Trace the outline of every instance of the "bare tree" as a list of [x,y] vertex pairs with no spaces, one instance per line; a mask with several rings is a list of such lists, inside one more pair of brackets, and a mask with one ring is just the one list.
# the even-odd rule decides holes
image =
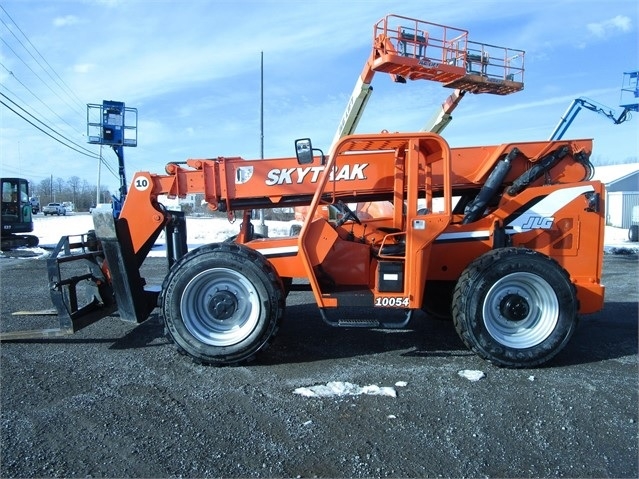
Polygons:
[[63,194],[65,190],[66,181],[62,178],[58,177],[53,180],[53,184],[54,200],[59,202],[63,201]]
[[[30,181],[30,192],[31,196],[39,198],[42,205],[56,201],[60,202],[67,201],[72,201],[76,211],[87,211],[96,200],[96,186],[90,183],[85,179],[76,176],[72,176],[66,179],[60,178],[53,178],[52,176],[38,182],[34,181]],[[100,192],[100,202],[110,202],[111,194],[107,188],[103,186]]]
[[67,183],[70,188],[72,192],[72,201],[75,206],[77,202],[77,193],[79,189],[81,181],[81,179],[77,176],[73,176],[69,178]]
[[38,185],[37,191],[40,198],[41,204],[45,204],[49,202],[53,201],[52,186],[50,179],[46,179],[41,181]]

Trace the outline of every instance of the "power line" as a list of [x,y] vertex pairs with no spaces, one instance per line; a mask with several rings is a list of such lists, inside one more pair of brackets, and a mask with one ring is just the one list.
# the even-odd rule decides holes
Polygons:
[[[19,59],[34,76],[38,79],[56,96],[63,102],[68,106],[73,109],[75,108],[71,105],[64,99],[44,80],[32,69],[30,65],[29,66],[8,43],[3,39],[1,39],[8,49]],[[73,110],[77,113],[82,113],[77,110]]]
[[[85,105],[63,80],[8,13],[1,4],[0,8],[11,22],[12,26],[0,18],[0,22],[4,25],[18,43],[66,96],[84,107]],[[97,158],[115,178],[119,177],[114,168],[101,154],[97,155],[76,143],[38,118],[4,94],[0,93],[0,95],[22,112],[53,133],[49,133],[19,112],[0,99],[0,103],[38,130],[70,149],[90,158]],[[29,65],[4,39],[0,38],[7,47],[27,68],[30,72],[64,103],[77,113],[83,114],[65,100],[39,75]],[[55,112],[28,87],[10,70],[4,64],[0,64],[7,72],[13,78],[60,120],[81,136],[85,136]],[[14,32],[13,25],[32,49],[42,61],[41,62]],[[1,86],[14,96],[20,98],[4,85]],[[53,77],[49,70],[56,76],[59,81]],[[30,106],[38,114],[38,110]],[[61,137],[64,141],[55,136]],[[46,116],[40,114],[42,118]],[[42,62],[48,67],[47,69]]]
[[59,82],[54,78],[40,62],[27,48],[3,20],[0,20],[7,28],[24,49],[56,84],[59,87],[72,99],[84,108],[84,102],[81,101],[48,62],[13,19],[1,4],[0,8],[11,21],[12,23],[22,35],[31,47],[59,80]]
[[[13,25],[8,24],[4,19],[0,18],[0,22],[4,25],[18,43],[29,55],[59,90],[67,97],[63,98],[41,75],[36,72],[4,38],[0,38],[3,43],[30,72],[59,99],[76,113],[83,114],[77,107],[69,103],[67,98],[80,105],[84,105],[57,73],[14,20],[4,7],[0,5],[1,9]],[[0,92],[2,96],[13,105],[15,109],[3,101],[2,104],[31,125],[54,140],[76,152],[92,158],[99,158],[99,156],[75,142],[59,130],[50,126],[10,98]],[[73,125],[63,118],[46,103],[11,70],[4,65],[0,63],[7,73],[27,91],[42,105],[73,132],[83,137],[86,135],[81,132]],[[26,101],[20,101],[45,120],[47,115],[44,115]],[[6,85],[1,85],[5,90],[15,97],[19,99],[18,95],[11,91]],[[30,46],[30,48],[17,36],[14,30],[18,31]],[[32,51],[34,51],[42,61],[35,57]],[[34,123],[35,121],[44,128],[42,128]],[[23,116],[17,109],[24,112]]]
[[105,167],[115,178],[119,177],[114,168],[102,155],[98,155],[85,148],[72,140],[63,135],[39,119],[2,93],[0,91],[0,96],[5,98],[14,105],[50,131],[54,134],[59,136],[70,143],[87,152],[86,154],[64,143],[60,140],[55,138],[46,132],[17,112],[4,103],[0,101],[2,104],[39,130],[60,143],[75,151],[92,158],[99,158],[101,162]]
[[109,164],[107,160],[101,155],[96,154],[76,143],[72,140],[66,137],[46,124],[12,100],[4,94],[0,92],[0,96],[3,97],[43,126],[51,131],[52,133],[61,137],[68,142],[85,151],[81,151],[61,141],[60,139],[56,138],[42,129],[5,103],[4,101],[0,100],[0,103],[43,133],[72,150],[91,158],[100,159],[101,162],[105,167],[115,178],[119,177],[113,166]]
[[[25,176],[23,169],[10,166],[6,164],[2,164],[1,167],[2,171],[9,173],[9,174],[21,177]],[[99,156],[101,164],[112,174],[115,179],[120,178],[119,177],[113,166],[109,164],[107,160],[103,156]],[[27,176],[31,179],[35,178],[36,179],[42,180],[50,178],[51,175],[48,174],[44,175],[41,174],[39,175],[31,173]]]
[[119,176],[116,172],[113,166],[109,164],[105,158],[101,155],[100,156],[100,161],[115,178],[119,178]]
[[[117,179],[119,176],[111,165],[106,160],[102,155],[98,155],[90,152],[86,153],[75,148],[63,142],[44,130],[12,108],[0,99],[0,103],[24,120],[46,135],[70,149],[90,158],[99,159],[100,161],[111,174]],[[43,124],[45,127],[50,128],[44,124],[28,112],[24,111],[19,105],[15,105],[19,108],[39,122]],[[83,148],[67,138],[63,136],[63,138],[80,148]],[[4,97],[9,101],[15,104],[13,101],[8,98],[4,94],[0,93]]]
[[84,150],[82,151],[69,145],[58,138],[57,138],[40,127],[12,108],[8,104],[1,100],[0,101],[1,104],[31,125],[46,135],[68,148],[88,157],[95,158],[99,158],[99,155],[92,153],[59,133],[47,126],[28,112],[4,95],[1,92],[0,95],[4,97],[34,119],[42,124],[46,127],[72,144]]
[[21,110],[42,125],[47,128],[55,134],[61,137],[66,140],[70,143],[80,148],[88,153],[92,155],[99,156],[94,153],[80,145],[76,143],[72,140],[66,137],[39,119],[22,107],[1,92],[0,95],[9,101],[15,106]]
[[3,175],[8,177],[7,173],[13,176],[19,177],[23,177],[28,176],[30,180],[34,178],[40,180],[46,179],[51,176],[47,174],[45,175],[39,174],[41,175],[35,175],[31,173],[25,176],[25,170],[22,168],[17,168],[9,166],[3,163],[2,167]]
[[[79,132],[74,126],[69,123],[61,117],[28,87],[10,70],[6,66],[0,62],[0,66],[1,66],[6,70],[8,74],[12,77],[33,96],[54,115],[73,130],[77,133],[83,136],[83,133]],[[2,85],[6,90],[15,95],[15,94],[4,85]]]

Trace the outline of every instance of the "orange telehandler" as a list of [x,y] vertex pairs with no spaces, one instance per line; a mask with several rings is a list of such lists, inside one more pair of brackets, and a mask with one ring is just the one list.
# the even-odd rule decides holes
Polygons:
[[[432,133],[353,135],[341,139],[329,157],[314,156],[310,139],[296,141],[297,158],[246,161],[240,158],[192,159],[183,164],[168,163],[165,175],[136,172],[119,219],[101,210],[94,213],[95,237],[63,237],[48,262],[51,296],[60,316],[61,328],[37,333],[51,336],[69,334],[117,310],[121,319],[141,323],[159,305],[168,335],[181,350],[204,364],[235,364],[251,358],[270,343],[284,314],[286,294],[294,278],[305,278],[324,319],[334,326],[404,327],[416,309],[447,309],[465,345],[499,366],[530,367],[546,362],[563,348],[577,327],[577,314],[595,312],[603,307],[604,287],[600,284],[603,255],[603,184],[589,180],[591,140],[546,141],[451,149],[443,138]],[[211,244],[186,252],[184,217],[164,209],[157,199],[159,195],[181,196],[200,191],[211,207],[223,211],[244,210],[240,231],[233,241]],[[256,207],[311,205],[298,237],[253,238],[249,212]],[[160,288],[146,287],[139,270],[161,231],[166,230],[170,270]],[[345,206],[356,201],[392,201],[393,216],[361,220]],[[344,317],[343,307],[393,309],[379,320]],[[327,203],[336,205],[345,213],[334,223],[314,213]],[[87,271],[65,274],[65,266],[87,264]],[[442,308],[442,286],[450,291],[453,299]],[[80,305],[79,285],[92,292]],[[443,208],[433,209],[435,197],[442,198]],[[23,336],[4,333],[4,340]],[[452,195],[461,197],[453,209]],[[420,199],[427,209],[418,208]]]
[[[534,367],[551,359],[566,345],[575,330],[579,314],[595,312],[603,307],[604,287],[600,284],[603,260],[604,186],[591,178],[591,139],[527,142],[451,149],[445,139],[432,132],[349,135],[337,140],[326,157],[307,138],[295,141],[296,157],[259,160],[232,158],[191,159],[166,165],[166,174],[136,172],[119,217],[98,209],[94,214],[95,231],[86,235],[62,237],[48,262],[50,292],[60,320],[60,328],[42,331],[3,333],[2,339],[66,335],[117,311],[123,321],[142,322],[159,306],[167,335],[180,351],[205,364],[226,365],[248,361],[271,343],[284,316],[286,297],[292,286],[308,286],[324,320],[335,327],[405,328],[416,310],[451,318],[463,342],[478,355],[502,367]],[[211,209],[226,212],[230,217],[243,210],[239,233],[228,240],[187,251],[184,214],[167,210],[158,201],[159,196],[181,197],[200,192]],[[263,238],[254,234],[250,216],[253,209],[309,206],[298,236]],[[169,270],[160,287],[146,285],[139,271],[161,232],[166,233]],[[406,45],[376,58],[403,65],[402,75],[425,75],[437,63],[405,56]],[[392,202],[386,216],[361,218],[349,209],[348,203]],[[453,88],[484,82],[485,78],[446,67],[446,78]],[[319,212],[329,205],[342,212],[336,220]]]

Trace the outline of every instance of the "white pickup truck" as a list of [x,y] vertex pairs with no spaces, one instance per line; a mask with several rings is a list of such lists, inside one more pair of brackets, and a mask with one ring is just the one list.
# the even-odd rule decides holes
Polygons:
[[50,203],[48,204],[42,208],[42,212],[43,212],[45,216],[50,215],[66,215],[66,208],[60,203]]

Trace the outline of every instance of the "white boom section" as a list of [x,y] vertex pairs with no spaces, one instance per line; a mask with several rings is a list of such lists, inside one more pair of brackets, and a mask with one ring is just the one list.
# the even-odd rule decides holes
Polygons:
[[440,134],[448,125],[452,119],[452,112],[457,106],[465,94],[465,90],[456,89],[442,104],[439,111],[434,116],[420,131],[426,132],[426,131]]
[[348,135],[353,134],[362,115],[373,89],[369,81],[367,84],[360,76],[357,81],[342,117],[338,128],[332,141],[330,151],[342,137]]

